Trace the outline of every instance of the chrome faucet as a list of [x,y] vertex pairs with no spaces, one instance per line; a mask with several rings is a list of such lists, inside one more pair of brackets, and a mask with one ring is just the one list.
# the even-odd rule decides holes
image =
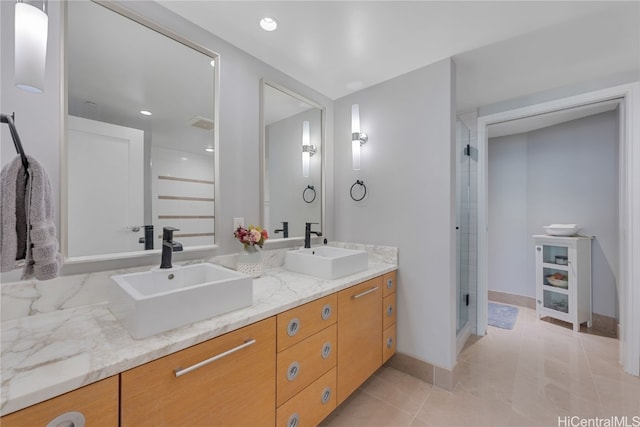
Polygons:
[[167,269],[172,268],[172,252],[178,252],[183,250],[182,244],[173,240],[173,231],[179,231],[179,229],[172,227],[164,227],[163,230],[162,253],[160,269]]
[[305,233],[304,248],[310,248],[311,246],[311,234],[315,234],[317,236],[322,236],[322,232],[312,231],[311,232],[311,228],[312,224],[319,224],[317,223],[305,223]]
[[288,238],[288,223],[287,221],[283,221],[282,224],[282,229],[280,229],[274,230],[274,234],[275,233],[283,232],[283,236],[284,238]]

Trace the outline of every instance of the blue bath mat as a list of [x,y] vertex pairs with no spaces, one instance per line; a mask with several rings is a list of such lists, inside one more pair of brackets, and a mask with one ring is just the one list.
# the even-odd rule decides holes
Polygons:
[[489,302],[488,305],[488,324],[497,327],[504,329],[513,329],[517,319],[518,311],[517,307]]

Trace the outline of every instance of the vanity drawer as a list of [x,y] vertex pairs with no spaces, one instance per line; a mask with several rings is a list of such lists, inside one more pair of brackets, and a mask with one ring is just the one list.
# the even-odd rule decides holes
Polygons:
[[383,330],[396,323],[396,294],[394,293],[383,299]]
[[275,400],[273,395],[275,387],[275,317],[266,319],[121,373],[121,427],[166,426],[271,426],[275,423]]
[[277,409],[277,416],[276,427],[311,427],[316,426],[336,408],[336,368],[333,368],[294,397]]
[[277,406],[281,405],[336,365],[337,343],[337,326],[334,324],[277,355]]
[[301,341],[319,331],[336,322],[337,318],[337,294],[332,294],[277,315],[277,351],[280,352]]
[[396,293],[397,285],[397,271],[393,271],[383,275],[383,298],[393,293]]
[[73,425],[72,420],[77,422],[76,413],[81,413],[85,420],[87,426],[106,427],[118,427],[118,411],[119,399],[118,395],[119,377],[116,375],[21,410],[4,416],[0,420],[0,425],[6,427],[47,426],[52,420],[59,418],[53,425]]
[[395,354],[396,350],[396,325],[394,324],[383,331],[382,356],[382,362],[383,364],[388,360]]

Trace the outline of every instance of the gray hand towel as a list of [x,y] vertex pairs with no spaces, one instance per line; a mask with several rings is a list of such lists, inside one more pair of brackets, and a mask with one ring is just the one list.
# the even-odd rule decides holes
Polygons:
[[28,235],[25,267],[22,276],[22,280],[34,277],[39,280],[48,280],[57,277],[62,263],[62,257],[59,251],[59,245],[56,237],[55,214],[55,206],[50,181],[45,170],[39,162],[31,156],[27,156],[29,163],[29,176],[26,196]]
[[[50,181],[44,169],[38,161],[31,156],[27,156],[29,164],[28,170],[29,174],[24,193],[18,189],[20,182],[19,177],[23,170],[19,156],[3,168],[0,183],[2,190],[2,206],[0,210],[2,227],[1,249],[2,259],[1,266],[3,271],[7,271],[17,268],[16,259],[20,257],[19,249],[23,243],[26,248],[24,268],[22,276],[22,280],[34,277],[39,280],[45,280],[52,279],[58,276],[62,261],[56,236],[55,217],[55,208]],[[16,224],[26,224],[26,233],[16,231]]]
[[[18,156],[2,168],[0,175],[1,204],[0,211],[0,219],[2,234],[0,240],[0,271],[5,272],[19,267],[17,261],[25,259],[26,255],[27,230],[25,197],[26,191],[26,174],[20,157]],[[22,244],[18,245],[18,240],[22,240]]]

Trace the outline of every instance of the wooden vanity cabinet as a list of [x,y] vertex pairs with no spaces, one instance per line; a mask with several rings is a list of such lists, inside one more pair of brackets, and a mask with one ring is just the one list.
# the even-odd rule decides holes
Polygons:
[[87,426],[96,427],[118,427],[119,383],[118,376],[116,375],[37,404],[7,415],[0,418],[0,424],[4,427],[23,427],[27,426],[44,427],[57,418],[52,426],[72,426],[71,422],[79,420],[76,416],[66,413],[75,412],[81,413]]
[[383,275],[338,292],[338,355],[337,404],[339,405],[382,365],[382,333],[383,319],[382,315]]
[[[121,374],[121,427],[162,426],[271,426],[275,424],[275,411],[276,319],[272,317],[127,371]],[[177,377],[179,372],[207,360],[212,362]]]

